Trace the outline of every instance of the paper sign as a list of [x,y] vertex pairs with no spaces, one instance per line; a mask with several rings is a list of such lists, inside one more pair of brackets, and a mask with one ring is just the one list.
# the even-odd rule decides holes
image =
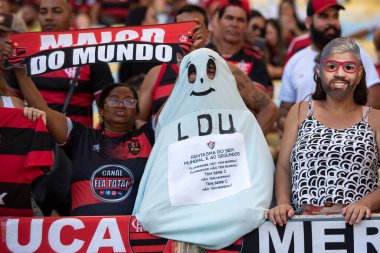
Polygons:
[[244,139],[242,133],[236,133],[232,134],[227,134],[200,136],[191,138],[171,144],[168,149],[168,182],[170,201],[172,206],[188,205],[206,203],[224,198],[230,196],[250,187],[250,176],[247,164]]

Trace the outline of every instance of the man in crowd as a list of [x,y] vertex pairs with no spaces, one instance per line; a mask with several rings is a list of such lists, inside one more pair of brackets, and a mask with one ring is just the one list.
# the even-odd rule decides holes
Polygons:
[[[339,17],[339,11],[345,8],[335,0],[309,0],[307,8],[307,18],[305,22],[310,31],[311,45],[300,51],[289,60],[285,67],[283,76],[281,82],[280,98],[281,102],[280,109],[279,127],[282,129],[284,120],[289,110],[295,103],[303,100],[315,90],[315,83],[313,79],[316,63],[318,56],[325,45],[333,39],[341,36],[341,27]],[[380,81],[373,63],[368,54],[361,48],[361,58],[367,75],[366,76],[367,87],[369,88],[368,105],[376,108],[380,108],[379,98],[380,92]]]
[[219,52],[224,59],[236,65],[248,75],[252,81],[262,84],[267,94],[271,95],[273,91],[273,86],[264,61],[258,54],[253,51],[251,47],[246,46],[245,41],[245,34],[247,29],[250,12],[249,3],[245,0],[225,0],[220,3],[218,14],[218,24],[220,33],[214,35],[213,42],[206,46],[218,52]]
[[[162,64],[151,69],[148,73],[144,80],[140,90],[139,96],[140,118],[146,121],[161,108],[171,93],[172,90],[179,71],[177,64]],[[277,116],[277,110],[275,105],[267,95],[259,89],[255,83],[251,81],[247,75],[233,64],[229,63],[229,66],[236,80],[239,91],[247,106],[255,115],[265,134],[272,126]],[[197,19],[204,28],[208,25],[207,15],[204,9],[198,6],[188,5],[180,9],[176,16],[176,22],[182,22],[191,21]],[[206,37],[209,37],[209,32],[207,29],[205,32]]]
[[[82,66],[79,69],[73,68],[64,69],[49,73],[36,76],[32,78],[37,87],[50,107],[61,112],[66,101],[70,83],[73,79],[77,71],[79,71],[78,80],[78,84],[71,99],[70,100],[66,111],[66,115],[75,120],[81,122],[92,128],[93,124],[92,104],[95,98],[106,84],[113,82],[113,79],[109,67],[107,63],[97,63],[97,64]],[[62,151],[59,155],[56,154],[55,170],[48,176],[41,179],[41,182],[35,190],[35,196],[36,200],[47,216],[52,208],[56,208],[69,196],[71,169],[71,163]],[[42,0],[39,9],[39,20],[42,31],[46,32],[55,31],[64,31],[69,30],[73,19],[73,14],[71,6],[69,2],[65,0]],[[8,84],[18,91],[19,89],[17,82],[12,71],[7,78]],[[68,214],[67,210],[61,214]]]

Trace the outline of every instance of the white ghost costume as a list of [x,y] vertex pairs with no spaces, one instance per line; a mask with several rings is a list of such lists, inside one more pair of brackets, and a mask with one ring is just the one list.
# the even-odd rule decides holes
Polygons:
[[[258,227],[264,220],[264,211],[269,208],[272,197],[274,166],[272,157],[260,127],[255,118],[245,105],[237,89],[235,80],[226,62],[214,51],[207,49],[199,49],[184,57],[181,64],[179,76],[171,95],[159,117],[156,133],[156,141],[148,161],[140,186],[134,210],[136,217],[145,230],[160,237],[197,244],[201,247],[209,249],[218,249],[228,246],[247,233]],[[215,65],[216,71],[215,76],[211,81],[207,73],[207,66]],[[189,71],[196,71],[196,81],[189,83]]]

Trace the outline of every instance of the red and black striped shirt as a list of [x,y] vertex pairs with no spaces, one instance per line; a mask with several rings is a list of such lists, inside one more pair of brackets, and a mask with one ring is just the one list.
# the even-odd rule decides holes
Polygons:
[[177,64],[162,64],[159,74],[152,90],[152,92],[151,96],[153,104],[152,113],[153,114],[157,113],[161,107],[166,101],[170,95],[174,87],[174,84],[179,72],[179,68],[178,68]]
[[0,216],[33,216],[33,212],[31,204],[31,184],[34,179],[47,172],[48,172],[53,163],[53,152],[52,154],[53,141],[50,136],[42,119],[34,122],[24,117],[22,109],[13,108],[6,108],[0,107],[0,113],[1,117],[0,124],[0,171],[1,175],[0,180]]
[[71,215],[78,216],[89,215],[130,215],[133,209],[138,189],[143,172],[154,142],[154,134],[151,122],[147,123],[138,130],[133,130],[126,134],[122,135],[111,135],[105,134],[98,130],[86,127],[79,123],[73,121],[73,127],[68,140],[63,147],[66,153],[72,161],[73,167],[71,184],[72,204]]

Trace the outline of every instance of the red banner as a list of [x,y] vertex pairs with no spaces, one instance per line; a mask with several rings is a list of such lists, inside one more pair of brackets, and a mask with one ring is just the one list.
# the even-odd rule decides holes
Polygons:
[[121,62],[128,61],[151,62],[176,63],[177,59],[177,53],[184,53],[192,45],[192,37],[191,28],[197,23],[193,22],[185,22],[152,26],[118,27],[78,30],[49,32],[14,34],[11,37],[13,50],[12,55],[7,62],[8,66],[17,66],[21,64],[26,64],[28,75],[37,75],[61,69],[100,62]]
[[1,237],[0,252],[171,252],[171,244],[165,239],[156,237],[145,232],[134,216],[115,216],[113,217],[87,217],[31,218],[10,218],[1,220]]

